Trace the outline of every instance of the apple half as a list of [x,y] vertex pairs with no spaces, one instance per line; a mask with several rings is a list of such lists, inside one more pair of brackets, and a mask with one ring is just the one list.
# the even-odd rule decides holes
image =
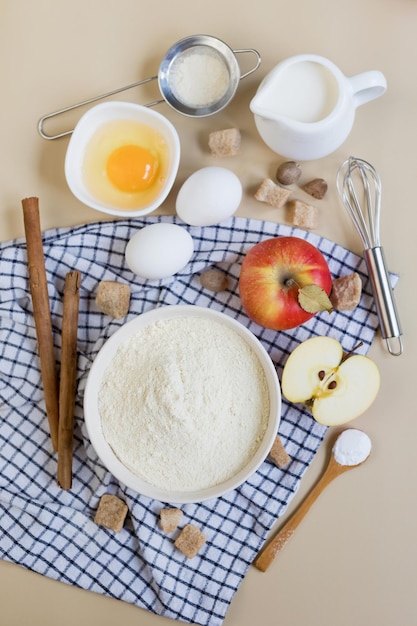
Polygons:
[[326,335],[308,339],[299,344],[289,356],[284,366],[281,383],[283,396],[291,402],[304,404],[310,409],[315,420],[323,425],[330,426],[341,425],[358,417],[368,409],[374,401],[378,393],[380,385],[380,375],[378,367],[373,360],[366,356],[357,354],[346,355],[339,341]]

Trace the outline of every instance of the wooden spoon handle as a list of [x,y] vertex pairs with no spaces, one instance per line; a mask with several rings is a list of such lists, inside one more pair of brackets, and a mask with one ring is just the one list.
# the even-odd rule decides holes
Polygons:
[[322,492],[330,483],[335,478],[349,467],[343,466],[337,464],[332,457],[323,475],[299,507],[274,537],[259,553],[253,563],[257,569],[265,572],[271,564],[278,553],[282,550],[310,509],[313,504]]

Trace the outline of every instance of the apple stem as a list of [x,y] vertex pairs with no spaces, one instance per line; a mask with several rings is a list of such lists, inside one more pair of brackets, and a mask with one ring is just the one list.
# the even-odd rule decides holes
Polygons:
[[287,288],[294,287],[298,287],[296,288],[300,289],[300,286],[297,281],[293,278],[289,278],[284,281]]
[[358,348],[360,348],[363,344],[363,342],[361,341],[351,349],[348,353],[344,353],[341,362],[343,362],[346,360],[356,352]]

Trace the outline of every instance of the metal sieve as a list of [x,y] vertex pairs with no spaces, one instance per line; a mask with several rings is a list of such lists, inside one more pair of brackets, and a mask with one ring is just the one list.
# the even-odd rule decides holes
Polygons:
[[[227,106],[234,96],[240,80],[254,72],[259,66],[261,62],[260,54],[256,50],[248,48],[234,50],[221,40],[215,37],[207,35],[193,35],[180,40],[173,45],[166,53],[159,67],[158,74],[66,107],[45,115],[38,121],[38,132],[45,139],[51,140],[66,136],[72,133],[73,129],[54,134],[49,134],[43,129],[46,121],[80,107],[88,105],[152,81],[158,81],[159,88],[162,98],[143,106],[152,107],[165,102],[178,112],[187,116],[198,117],[208,116],[218,112]],[[176,83],[177,74],[176,70],[181,61],[194,54],[206,54],[217,61],[218,65],[224,67],[224,74],[228,78],[224,89],[219,90],[218,96],[196,104],[180,98]],[[243,53],[248,53],[255,56],[255,65],[249,70],[242,74],[236,55]],[[198,79],[204,88],[204,80],[213,82],[213,77],[203,72],[198,74]]]

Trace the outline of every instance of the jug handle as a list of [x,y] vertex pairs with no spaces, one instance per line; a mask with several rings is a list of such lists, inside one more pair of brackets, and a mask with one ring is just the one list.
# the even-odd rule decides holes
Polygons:
[[386,79],[382,72],[375,70],[370,70],[351,77],[348,80],[352,89],[355,107],[357,107],[373,100],[381,96],[386,91],[387,85]]
[[245,53],[253,54],[256,58],[256,62],[255,66],[242,75],[241,73],[240,79],[242,79],[246,77],[252,73],[257,70],[260,65],[261,61],[261,57],[259,53],[259,52],[254,49],[235,49],[233,50],[234,54]]

